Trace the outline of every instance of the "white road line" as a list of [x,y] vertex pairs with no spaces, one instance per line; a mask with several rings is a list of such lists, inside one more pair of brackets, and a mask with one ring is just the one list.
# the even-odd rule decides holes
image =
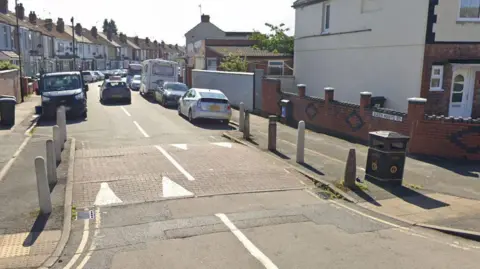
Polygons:
[[91,257],[93,253],[96,248],[96,238],[98,235],[100,230],[101,218],[100,209],[98,206],[95,211],[95,227],[94,236],[88,252],[84,258],[77,267],[77,269],[82,269],[86,264]]
[[228,218],[225,214],[221,213],[214,214],[229,228],[229,229],[237,238],[251,254],[253,256],[264,265],[265,268],[270,269],[278,269],[278,267],[263,253],[236,227]]
[[122,106],[121,108],[125,113],[127,116],[131,117],[131,114]]
[[155,147],[174,165],[189,181],[193,181],[196,179],[190,174],[166,151],[160,146],[156,145]]
[[32,137],[33,136],[29,136],[25,138],[25,139],[18,149],[0,171],[0,183],[6,175],[10,168],[13,164],[16,159],[25,147]]
[[147,138],[150,137],[140,125],[135,121],[133,122],[139,130],[144,136],[145,137]]
[[89,219],[85,219],[87,220],[84,220],[84,227],[82,236],[81,241],[74,255],[67,265],[62,269],[70,269],[76,262],[79,258],[83,252],[87,243],[89,234]]

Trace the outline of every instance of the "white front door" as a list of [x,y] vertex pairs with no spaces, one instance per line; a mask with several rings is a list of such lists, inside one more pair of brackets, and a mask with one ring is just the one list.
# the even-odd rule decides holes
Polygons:
[[449,116],[458,117],[470,117],[472,112],[474,79],[474,74],[473,70],[465,69],[460,69],[453,73],[451,94],[450,97]]

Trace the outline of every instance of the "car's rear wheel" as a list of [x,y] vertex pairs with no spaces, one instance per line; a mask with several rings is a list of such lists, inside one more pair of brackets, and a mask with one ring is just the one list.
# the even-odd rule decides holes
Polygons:
[[166,101],[164,96],[162,96],[161,103],[161,104],[164,108],[166,105]]
[[177,112],[179,116],[182,116],[180,104],[179,106],[178,104],[177,108]]
[[193,123],[194,119],[193,116],[191,108],[190,110],[189,108],[188,117],[189,122]]

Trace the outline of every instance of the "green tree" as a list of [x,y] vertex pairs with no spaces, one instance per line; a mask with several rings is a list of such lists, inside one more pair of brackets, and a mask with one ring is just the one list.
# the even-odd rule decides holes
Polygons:
[[238,72],[247,72],[248,68],[248,64],[246,60],[246,57],[242,57],[238,55],[234,55],[230,53],[225,57],[224,57],[219,67],[221,71]]
[[112,19],[110,19],[109,24],[109,30],[111,30],[113,34],[117,34],[118,33],[118,29],[114,20]]
[[109,28],[109,23],[108,19],[105,19],[103,23],[103,32],[106,33],[108,32]]
[[283,23],[277,26],[267,23],[264,24],[270,28],[269,33],[265,34],[258,31],[254,31],[253,35],[249,38],[252,40],[257,40],[258,44],[254,48],[265,50],[272,52],[279,53],[293,54],[294,48],[294,38],[286,34],[290,29],[285,27]]

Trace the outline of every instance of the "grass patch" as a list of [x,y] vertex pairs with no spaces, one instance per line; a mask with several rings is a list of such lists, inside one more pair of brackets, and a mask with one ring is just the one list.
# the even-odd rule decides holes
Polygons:
[[[350,188],[349,188],[344,185],[344,180],[342,179],[340,180],[339,180],[334,183],[335,187],[336,187],[341,190],[345,192],[349,192],[350,190]],[[355,181],[356,188],[357,188],[363,191],[369,191],[368,186],[366,182],[361,182]]]
[[423,188],[423,186],[419,185],[412,184],[408,183],[405,183],[405,186],[411,189],[418,190],[424,189]]

